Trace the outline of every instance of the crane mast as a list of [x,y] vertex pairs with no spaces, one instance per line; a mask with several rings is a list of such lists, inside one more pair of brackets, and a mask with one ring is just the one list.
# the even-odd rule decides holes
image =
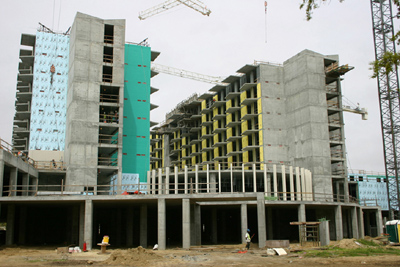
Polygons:
[[141,12],[139,12],[139,19],[142,20],[158,14],[162,12],[166,11],[172,8],[181,4],[182,4],[197,11],[202,14],[205,15],[209,16],[211,12],[211,10],[206,7],[205,4],[198,0],[167,0],[165,2],[150,8]]
[[[396,66],[388,74],[384,68],[380,69],[377,78],[381,117],[381,127],[383,140],[385,167],[388,197],[389,217],[391,220],[399,218],[399,168],[398,157],[400,149],[400,116],[399,83],[397,66]],[[371,0],[371,8],[373,27],[373,32],[375,48],[375,60],[380,60],[386,52],[396,53],[394,40],[392,38],[394,34],[392,15],[392,5],[391,0]]]

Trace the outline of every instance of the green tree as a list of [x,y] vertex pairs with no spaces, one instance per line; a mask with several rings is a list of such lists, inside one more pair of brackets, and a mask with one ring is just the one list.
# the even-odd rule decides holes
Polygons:
[[[400,53],[396,52],[397,53],[387,52],[383,56],[381,60],[371,62],[371,70],[373,71],[372,78],[376,78],[379,74],[379,71],[382,70],[387,74],[391,72],[395,66],[400,66]],[[300,5],[300,9],[305,9],[306,13],[306,18],[308,21],[312,19],[313,10],[317,9],[321,3],[329,1],[327,0],[302,0],[302,2]],[[400,0],[393,0],[393,2],[397,7],[397,11],[396,18],[399,19],[400,17]],[[400,31],[397,31],[393,37],[393,41],[400,45]],[[339,2],[343,2],[345,0],[338,0]]]

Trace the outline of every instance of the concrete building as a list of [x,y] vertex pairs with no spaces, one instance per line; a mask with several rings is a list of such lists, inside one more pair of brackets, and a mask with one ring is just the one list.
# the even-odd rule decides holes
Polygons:
[[[299,228],[289,223],[326,219],[330,221],[328,233],[331,239],[339,240],[345,237],[362,237],[365,212],[374,216],[378,235],[382,232],[380,207],[365,207],[350,198],[346,176],[346,164],[340,82],[341,76],[352,68],[338,63],[338,56],[326,56],[306,50],[279,65],[264,63],[248,64],[201,96],[193,96],[181,102],[174,111],[167,115],[166,122],[151,130],[150,110],[157,107],[150,103],[150,94],[158,90],[150,86],[150,78],[157,74],[150,69],[151,62],[160,54],[144,44],[133,44],[125,41],[125,20],[105,20],[78,13],[72,25],[68,41],[68,73],[61,71],[61,75],[68,75],[65,101],[65,118],[55,117],[55,123],[65,122],[65,144],[56,149],[65,161],[52,162],[54,152],[29,146],[32,140],[21,132],[14,130],[13,146],[1,141],[0,158],[0,221],[7,222],[6,244],[84,244],[91,250],[107,234],[113,247],[151,246],[157,243],[162,250],[171,245],[188,248],[192,245],[241,243],[248,228],[256,234],[253,241],[263,248],[268,240],[288,239],[292,241],[299,241]],[[48,85],[40,85],[38,94],[28,91],[28,97],[23,96],[24,90],[35,86],[35,74],[25,80],[20,72],[16,103],[28,106],[30,101],[47,93],[49,97],[60,67],[51,60],[44,63],[43,81]],[[19,126],[20,120],[27,120],[27,128],[34,119],[29,111],[17,110],[15,125]],[[37,50],[38,36],[22,36],[21,44],[29,44],[32,48],[29,57]],[[31,58],[25,60],[34,74],[39,67]],[[29,156],[17,157],[18,150],[23,150]],[[26,144],[19,142],[24,138],[30,141]]]

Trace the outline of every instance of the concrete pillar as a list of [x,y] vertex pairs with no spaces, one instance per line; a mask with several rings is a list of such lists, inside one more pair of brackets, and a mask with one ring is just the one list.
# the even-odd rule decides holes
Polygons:
[[206,183],[207,187],[207,193],[211,192],[210,191],[210,177],[209,168],[209,164],[207,164],[206,167],[206,179],[207,183],[206,181],[207,185]]
[[174,188],[175,190],[174,189],[175,194],[178,194],[178,166],[175,166],[174,169]]
[[290,196],[290,200],[293,201],[294,199],[294,193],[292,192],[295,192],[294,185],[293,169],[293,168],[291,165],[289,168],[289,175],[290,185],[290,189],[289,191],[291,192]]
[[378,237],[382,235],[383,233],[382,215],[382,214],[380,209],[377,209],[375,213],[376,215],[377,232],[377,235]]
[[29,175],[30,174],[26,173],[22,175],[22,196],[28,196],[29,186]]
[[273,191],[274,197],[279,197],[278,193],[278,189],[277,174],[276,166],[274,163],[273,168],[273,189],[274,187]]
[[351,219],[352,234],[352,238],[359,239],[359,233],[358,229],[357,214],[356,207],[351,207],[350,213]]
[[79,212],[79,246],[83,248],[83,245],[85,241],[84,237],[85,219],[85,205],[84,203],[80,203]]
[[187,165],[185,165],[184,170],[184,194],[188,194],[188,169]]
[[263,170],[264,186],[264,193],[270,192],[268,191],[268,187],[267,184],[268,186],[267,170],[267,165],[265,164],[263,164]]
[[158,194],[164,194],[164,185],[162,175],[162,169],[160,168],[158,168]]
[[241,237],[242,243],[246,243],[246,239],[245,237],[248,227],[247,210],[247,204],[241,204]]
[[20,216],[19,221],[19,236],[18,241],[19,245],[24,245],[26,242],[26,232],[27,214],[27,208],[25,205],[24,207],[20,207],[20,213],[19,211]]
[[231,164],[230,167],[230,179],[231,193],[233,193],[233,164]]
[[198,174],[198,166],[196,163],[195,168],[195,187],[196,193],[199,193],[199,181],[198,177],[199,179]]
[[267,188],[268,196],[271,197],[272,195],[271,183],[272,181],[272,175],[271,173],[267,173]]
[[221,168],[219,163],[218,166],[218,193],[221,193]]
[[92,200],[85,200],[85,209],[84,228],[84,239],[87,245],[87,249],[90,250],[91,250],[93,246],[92,241],[93,243],[93,204]]
[[306,213],[305,204],[300,204],[298,207],[298,221],[301,222],[306,222]]
[[167,167],[165,169],[166,176],[165,177],[165,194],[169,194],[169,190],[170,186],[169,185],[169,181],[170,169],[171,168]]
[[151,194],[156,194],[156,171],[154,170],[152,170],[152,181]]
[[282,165],[281,168],[281,174],[282,184],[283,200],[286,201],[287,199],[287,195],[286,191],[287,193],[286,178],[286,170],[285,165]]
[[182,247],[185,249],[189,249],[190,247],[190,200],[188,199],[182,199]]
[[297,167],[295,168],[296,176],[296,200],[299,201],[301,200],[301,181],[300,176],[299,167]]
[[336,240],[342,240],[343,238],[343,232],[342,215],[342,210],[341,205],[338,205],[334,207],[335,216],[335,220],[336,236]]
[[273,232],[273,222],[272,213],[272,209],[273,208],[269,207],[267,209],[267,234],[268,240],[272,240],[274,239]]
[[218,225],[217,218],[217,209],[215,208],[212,209],[212,215],[211,213],[212,219],[211,217],[212,223],[212,229],[211,233],[212,237],[212,242],[213,244],[217,244],[218,240],[217,238],[218,234],[217,230]]
[[11,167],[10,170],[10,178],[9,191],[11,196],[16,196],[17,194],[16,195],[17,186],[17,182],[18,168],[14,167]]
[[306,185],[305,172],[304,168],[302,168],[300,169],[301,177],[301,187],[302,197],[302,201],[306,201],[307,199],[307,195],[303,193],[307,192],[306,191]]
[[358,214],[357,213],[358,221],[358,226],[359,234],[359,238],[362,239],[365,237],[364,232],[364,228],[363,213],[362,208],[357,208]]
[[257,188],[256,175],[256,166],[255,164],[251,165],[253,166],[253,191],[256,192],[257,192]]
[[210,192],[212,193],[216,193],[216,180],[217,179],[216,175],[217,177],[216,173],[211,173],[210,176]]
[[330,242],[330,234],[329,225],[329,221],[322,221],[319,226],[320,244],[322,246],[328,246]]
[[166,248],[166,202],[164,198],[159,198],[158,201],[158,245],[160,250],[165,250]]
[[146,194],[150,194],[151,190],[150,192],[150,188],[151,182],[150,184],[151,178],[151,171],[147,171],[147,187]]
[[134,209],[130,207],[126,209],[126,244],[128,247],[132,247],[133,245],[133,239],[134,231],[133,233],[134,225]]
[[15,220],[15,206],[14,204],[10,204],[9,206],[8,204],[7,215],[7,221],[6,240],[6,245],[10,245],[14,244],[14,238]]
[[140,206],[140,246],[144,247],[142,248],[147,248],[148,244],[147,243],[147,205],[144,204]]
[[264,248],[266,244],[266,240],[267,236],[266,235],[265,216],[265,203],[264,194],[262,193],[257,193],[257,210],[258,228],[259,248]]
[[0,160],[0,196],[1,198],[3,194],[3,190],[4,176],[4,160]]
[[245,171],[244,164],[242,164],[242,192],[245,192]]

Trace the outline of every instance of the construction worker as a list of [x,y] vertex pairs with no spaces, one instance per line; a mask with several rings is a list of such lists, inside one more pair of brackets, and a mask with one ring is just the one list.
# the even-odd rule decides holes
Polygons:
[[246,250],[249,250],[250,248],[251,239],[250,234],[250,229],[247,229],[247,232],[245,236],[246,242]]

